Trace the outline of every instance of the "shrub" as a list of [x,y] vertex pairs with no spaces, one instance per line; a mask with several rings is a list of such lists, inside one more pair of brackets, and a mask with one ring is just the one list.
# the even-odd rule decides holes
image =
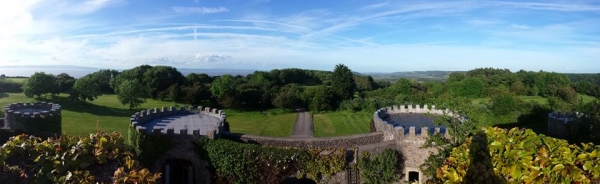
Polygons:
[[362,154],[358,163],[358,167],[360,171],[360,175],[362,180],[366,183],[392,183],[399,180],[399,173],[402,171],[399,169],[403,168],[401,161],[402,159],[400,154],[394,150],[390,149],[385,149],[380,153],[374,157],[375,158],[370,159],[368,154]]

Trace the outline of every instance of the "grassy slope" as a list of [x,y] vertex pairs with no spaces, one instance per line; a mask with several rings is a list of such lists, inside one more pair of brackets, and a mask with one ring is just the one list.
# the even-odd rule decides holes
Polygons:
[[296,113],[268,114],[264,114],[259,111],[239,111],[227,109],[226,111],[227,115],[227,120],[230,125],[230,130],[231,132],[265,136],[286,137],[290,136],[297,117]]
[[328,112],[320,114],[314,114],[313,118],[314,130],[314,137],[322,137],[339,136],[366,133],[370,132],[370,121],[374,112],[357,112],[339,111],[334,112]]

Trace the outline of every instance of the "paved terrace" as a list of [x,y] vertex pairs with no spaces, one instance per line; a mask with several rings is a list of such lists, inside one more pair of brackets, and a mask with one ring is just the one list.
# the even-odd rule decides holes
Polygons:
[[158,118],[149,121],[140,126],[146,127],[146,133],[152,134],[154,128],[162,128],[161,132],[166,134],[168,129],[174,128],[174,134],[180,134],[180,130],[187,130],[187,135],[192,135],[193,130],[199,130],[200,135],[206,135],[206,131],[214,131],[218,124],[222,120],[216,117],[205,114],[199,113],[191,113],[189,114],[175,115]]

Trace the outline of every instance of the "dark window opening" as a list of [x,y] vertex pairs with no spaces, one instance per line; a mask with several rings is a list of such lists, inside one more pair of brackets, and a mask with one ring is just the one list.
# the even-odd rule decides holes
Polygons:
[[410,171],[408,175],[408,181],[411,182],[419,181],[419,172],[414,171]]
[[176,159],[172,159],[167,161],[166,161],[163,168],[163,176],[164,184],[192,184],[194,179],[194,173],[192,163],[186,160]]

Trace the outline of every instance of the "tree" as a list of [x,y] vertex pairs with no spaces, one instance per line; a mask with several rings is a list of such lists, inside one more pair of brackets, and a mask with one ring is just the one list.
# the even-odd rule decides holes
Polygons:
[[288,84],[280,89],[279,93],[277,94],[273,100],[272,104],[276,107],[281,108],[286,108],[290,109],[302,106],[301,94],[300,87],[294,84]]
[[213,81],[210,87],[210,91],[215,98],[219,99],[219,103],[224,106],[228,107],[232,107],[236,106],[237,103],[235,98],[238,94],[238,91],[236,89],[237,86],[243,82],[239,79],[228,74],[222,76],[218,78]]
[[349,68],[342,64],[339,64],[335,66],[332,77],[332,82],[331,86],[336,95],[338,95],[341,99],[342,100],[351,99],[353,96],[356,86],[353,75],[352,71]]
[[81,78],[76,81],[73,87],[73,91],[71,94],[71,98],[74,99],[78,99],[84,101],[88,100],[91,101],[95,100],[97,97],[101,95],[101,90],[98,84],[94,79],[93,81],[93,74],[89,74]]
[[212,82],[212,78],[208,75],[204,73],[197,74],[195,73],[191,73],[186,76],[186,82],[188,85],[192,85],[196,83],[203,84],[208,84]]
[[329,87],[321,85],[310,88],[306,89],[306,90],[303,95],[305,101],[309,104],[309,108],[314,111],[319,111],[334,110],[335,104],[333,97],[334,97],[334,92]]
[[125,80],[120,83],[117,90],[117,97],[120,102],[124,105],[129,105],[129,109],[132,109],[139,106],[144,103],[145,103],[145,92],[143,86],[138,82],[134,80]]
[[36,72],[28,79],[24,87],[24,93],[27,97],[31,97],[36,96],[39,98],[44,94],[58,94],[59,88],[56,81],[56,77],[54,75],[50,74],[46,74],[43,72]]
[[182,91],[180,86],[178,85],[180,84],[174,84],[176,85],[171,86],[169,92],[169,97],[177,106],[177,102],[180,101],[181,97],[181,95]]
[[62,93],[69,93],[72,89],[75,83],[76,79],[73,77],[65,73],[61,73],[56,76],[56,81],[58,85],[59,91]]
[[168,66],[156,66],[149,69],[142,75],[144,76],[143,80],[147,87],[149,93],[152,98],[158,98],[162,99],[168,95],[168,88],[173,85],[178,84],[182,84],[186,80],[183,76],[176,68]]

